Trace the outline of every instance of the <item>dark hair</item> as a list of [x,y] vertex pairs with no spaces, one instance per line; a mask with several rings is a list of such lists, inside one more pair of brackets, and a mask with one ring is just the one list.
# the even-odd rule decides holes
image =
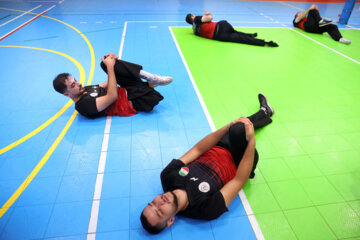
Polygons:
[[71,75],[68,73],[62,73],[58,75],[57,75],[55,79],[53,81],[53,86],[56,91],[62,94],[66,91],[66,89],[65,80]]
[[156,224],[158,225],[153,226],[149,223],[147,219],[143,213],[142,211],[140,218],[143,228],[148,232],[152,234],[157,234],[161,232],[165,227],[166,226],[164,223],[164,226],[161,226],[161,224]]
[[188,14],[187,14],[185,19],[187,23],[192,24],[193,24],[192,14],[190,13]]

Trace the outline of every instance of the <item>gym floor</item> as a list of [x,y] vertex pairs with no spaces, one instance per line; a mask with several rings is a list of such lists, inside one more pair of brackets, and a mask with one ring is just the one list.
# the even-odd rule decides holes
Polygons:
[[[308,34],[291,26],[295,12],[308,8],[312,3],[308,2],[206,1],[144,0],[106,1],[6,1],[0,0],[0,31],[1,81],[4,90],[0,96],[3,103],[0,117],[0,239],[176,239],[301,239],[360,239],[360,108],[359,104],[360,74],[360,4],[356,4],[347,25],[338,25],[344,37],[353,41],[349,46],[334,41],[327,35]],[[204,136],[234,119],[252,114],[260,108],[256,95],[261,92],[265,94],[275,111],[272,124],[256,132],[257,146],[260,157],[255,179],[249,181],[230,206],[229,211],[214,221],[201,221],[178,217],[174,225],[157,236],[151,236],[142,229],[139,216],[143,208],[153,197],[162,192],[159,175],[162,169],[174,158],[178,158]],[[112,117],[89,120],[77,114],[71,101],[53,90],[52,80],[58,73],[68,72],[85,85],[101,83],[108,78],[100,67],[101,56],[110,52],[118,54],[122,59],[142,65],[147,72],[175,77],[172,84],[156,88],[166,98],[150,113],[140,113],[131,117]],[[190,27],[184,21],[185,15],[190,12],[200,15],[204,8],[212,13],[215,21],[225,19],[242,31],[251,33],[258,32],[258,38],[278,42],[279,48],[262,47],[213,41],[194,36]],[[325,3],[318,4],[322,16],[336,21],[345,3]]]

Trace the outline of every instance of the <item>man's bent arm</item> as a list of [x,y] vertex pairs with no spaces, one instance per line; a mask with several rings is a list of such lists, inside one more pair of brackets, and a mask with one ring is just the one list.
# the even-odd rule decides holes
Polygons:
[[[197,143],[197,144],[181,157],[179,158],[185,165],[195,160],[203,154],[209,150],[217,144],[228,131],[230,127],[234,124],[238,122],[245,122],[244,118],[239,118],[218,130],[208,135]],[[249,121],[248,118],[247,121]]]
[[213,17],[210,12],[209,12],[205,10],[204,10],[205,12],[201,19],[201,22],[205,23],[207,22],[211,22],[213,18]]
[[298,23],[306,17],[309,12],[309,11],[314,9],[318,10],[318,7],[317,6],[313,4],[311,7],[310,7],[298,17],[295,19],[295,22]]
[[208,135],[201,140],[192,148],[186,153],[181,157],[179,158],[185,165],[188,164],[196,159],[216,145],[227,132],[230,125],[226,125],[220,129]]
[[235,177],[230,181],[224,185],[220,191],[224,198],[226,206],[229,206],[230,204],[244,185],[246,182],[252,170],[253,166],[255,150],[255,137],[253,131],[253,126],[248,126],[250,125],[245,124],[245,126],[247,133],[248,144],[244,154],[237,169]]
[[[118,96],[117,93],[117,85],[114,68],[115,63],[116,59],[114,56],[107,56],[107,58],[102,57],[102,59],[105,64],[107,68],[108,75],[107,88],[107,92],[105,96],[100,97],[96,98],[96,103],[97,109],[99,112],[104,110],[116,100]],[[100,86],[102,85],[104,84],[100,84]]]

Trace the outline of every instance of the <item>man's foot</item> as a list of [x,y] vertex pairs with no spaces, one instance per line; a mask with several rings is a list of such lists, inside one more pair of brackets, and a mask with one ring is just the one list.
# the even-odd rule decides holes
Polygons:
[[340,38],[339,41],[340,43],[347,44],[347,45],[351,44],[352,41],[350,40],[348,40],[344,38]]
[[264,111],[266,115],[268,115],[270,117],[274,114],[274,110],[273,109],[268,103],[266,96],[261,93],[258,96],[258,97],[260,104],[260,109]]
[[321,19],[319,22],[319,27],[321,27],[331,24],[333,21],[332,20],[328,21],[330,20]]
[[267,46],[273,47],[277,47],[280,46],[276,43],[272,41],[268,41],[270,42],[265,42],[266,47]]
[[257,33],[254,33],[250,35],[255,38],[256,37],[259,35]]
[[166,85],[172,82],[173,81],[173,77],[166,76],[162,76],[154,74],[152,75],[154,76],[153,80],[149,81],[149,86],[154,88],[155,87],[161,85],[161,86]]

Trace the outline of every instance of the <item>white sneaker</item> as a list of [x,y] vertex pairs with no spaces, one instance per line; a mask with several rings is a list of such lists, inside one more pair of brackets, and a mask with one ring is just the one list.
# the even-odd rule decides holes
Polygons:
[[172,82],[173,81],[173,77],[166,76],[162,76],[154,74],[152,75],[154,76],[153,80],[149,81],[149,86],[151,87],[155,87],[161,85],[161,86],[166,85]]
[[347,44],[347,45],[351,44],[352,41],[350,40],[348,40],[344,38],[340,38],[339,41],[341,43]]
[[330,24],[334,21],[330,20],[321,19],[319,22],[319,27],[322,27]]

